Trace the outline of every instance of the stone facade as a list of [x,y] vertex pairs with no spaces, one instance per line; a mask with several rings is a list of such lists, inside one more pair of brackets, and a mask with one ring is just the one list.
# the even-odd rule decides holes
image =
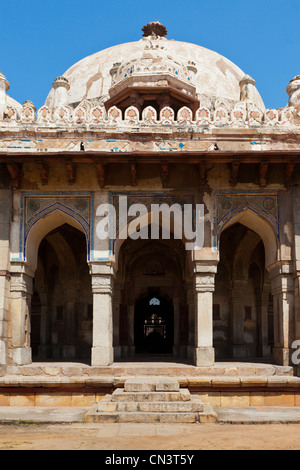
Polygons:
[[[300,338],[299,303],[299,235],[300,203],[299,185],[300,81],[296,76],[287,87],[288,103],[284,109],[266,109],[252,79],[224,57],[200,47],[165,39],[165,28],[159,28],[135,43],[120,45],[87,58],[56,79],[44,106],[37,110],[29,100],[21,106],[8,96],[9,84],[4,75],[0,77],[0,365],[17,365],[46,360],[88,361],[94,366],[107,366],[117,360],[141,356],[165,355],[188,359],[198,366],[211,366],[216,359],[236,360],[257,357],[283,365],[291,364],[292,342]],[[187,251],[174,226],[171,241],[160,237],[156,240],[124,238],[118,225],[115,240],[100,240],[96,229],[101,218],[97,210],[102,203],[117,206],[119,196],[126,196],[129,204],[180,204],[204,204],[204,240],[201,250]],[[140,220],[140,230],[148,226],[148,218]],[[149,339],[148,332],[156,333],[156,341]]]

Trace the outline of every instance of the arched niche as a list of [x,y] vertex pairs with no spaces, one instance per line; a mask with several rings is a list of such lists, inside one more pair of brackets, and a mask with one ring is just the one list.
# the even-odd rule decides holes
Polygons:
[[241,212],[228,221],[222,228],[221,233],[226,229],[235,224],[239,223],[247,227],[255,232],[260,237],[263,242],[265,250],[265,263],[267,268],[275,263],[278,259],[278,240],[273,228],[268,221],[264,219],[250,209],[245,209],[247,210]]
[[[148,235],[150,241],[151,239],[151,227],[155,230],[160,233],[164,226],[164,219],[160,217],[159,223],[154,223],[152,217],[154,213],[150,211],[146,214],[136,218],[134,222],[137,227],[138,225],[138,231],[148,228]],[[125,241],[136,235],[136,232],[132,234],[129,233],[129,230],[131,222],[130,222],[119,232],[117,237],[113,244],[113,252],[115,257],[116,269],[118,269],[120,251]],[[184,244],[191,242],[184,237],[183,228],[181,224],[177,223],[175,219],[172,219],[170,225],[170,239],[174,239],[181,240]],[[188,266],[192,272],[192,251],[187,249],[186,254],[187,254],[186,258]]]
[[75,219],[69,215],[57,209],[46,216],[38,220],[29,232],[28,236],[25,242],[25,261],[35,270],[37,266],[38,252],[39,247],[41,242],[47,234],[59,227],[65,224],[68,224],[82,232],[86,236],[85,231],[79,222]]

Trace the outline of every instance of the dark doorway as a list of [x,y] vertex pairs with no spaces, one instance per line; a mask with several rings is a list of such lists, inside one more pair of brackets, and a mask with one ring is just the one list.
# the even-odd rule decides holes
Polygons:
[[172,354],[174,342],[174,316],[173,303],[159,296],[154,295],[150,295],[145,298],[137,302],[135,306],[135,327],[134,331],[135,337],[135,344],[136,354],[159,354],[163,355],[168,354]]
[[93,322],[92,315],[92,306],[93,302],[90,276],[87,261],[87,254],[86,239],[83,233],[66,223],[51,232],[41,242],[38,254],[38,266],[34,282],[34,293],[32,298],[31,317],[32,330],[31,337],[33,360],[40,361],[64,361],[77,360],[89,363],[91,355]]

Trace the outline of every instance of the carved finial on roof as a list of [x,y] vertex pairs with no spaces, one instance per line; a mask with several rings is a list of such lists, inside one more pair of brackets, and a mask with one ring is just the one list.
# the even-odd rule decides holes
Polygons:
[[167,35],[167,31],[166,27],[159,22],[157,21],[153,22],[151,22],[146,25],[142,28],[143,34],[144,32],[143,37],[154,36],[160,37],[164,37]]

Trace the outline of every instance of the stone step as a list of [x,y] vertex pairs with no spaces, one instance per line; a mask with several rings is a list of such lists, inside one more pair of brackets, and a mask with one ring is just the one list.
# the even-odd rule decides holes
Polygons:
[[179,392],[179,384],[177,380],[172,378],[164,377],[141,377],[137,378],[126,379],[124,386],[125,392]]
[[266,363],[246,362],[237,362],[215,363],[215,366],[205,367],[196,367],[191,365],[181,364],[170,362],[153,363],[149,362],[141,362],[115,363],[111,366],[105,367],[96,367],[90,366],[80,363],[60,363],[50,362],[44,363],[40,362],[22,366],[9,366],[0,373],[12,376],[21,376],[81,377],[91,377],[104,376],[122,378],[137,377],[146,376],[150,377],[157,376],[184,378],[190,377],[225,376],[234,376],[238,377],[257,376],[267,377],[276,376],[293,376],[293,367],[289,366],[280,366],[268,364],[266,359]]
[[86,422],[99,423],[168,423],[196,423],[200,421],[200,413],[167,413],[169,412],[161,413],[157,412],[152,413],[134,412],[95,412],[93,413],[87,414],[85,418]]
[[135,402],[172,402],[189,401],[191,397],[190,392],[186,389],[181,390],[177,392],[127,392],[123,389],[116,389],[112,395],[112,401]]
[[202,401],[193,399],[193,401],[179,402],[181,401],[175,402],[112,402],[111,400],[107,400],[103,399],[98,405],[98,412],[127,412],[134,413],[138,412],[147,413],[191,413],[202,412],[204,408]]

